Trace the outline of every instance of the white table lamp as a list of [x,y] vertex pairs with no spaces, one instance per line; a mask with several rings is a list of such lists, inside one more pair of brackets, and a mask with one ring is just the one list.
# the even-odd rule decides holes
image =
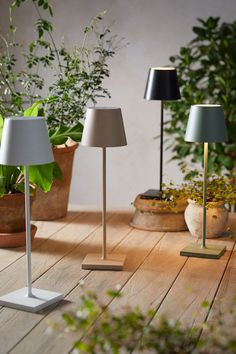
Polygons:
[[48,132],[44,118],[40,117],[11,117],[5,119],[2,136],[0,155],[0,164],[5,165],[20,166],[24,166],[25,190],[25,212],[26,234],[27,275],[27,287],[17,290],[0,297],[0,305],[30,312],[36,312],[62,299],[63,295],[59,293],[33,288],[32,287],[31,247],[30,226],[30,207],[29,184],[29,175],[28,166],[33,165],[37,165],[50,163],[54,160],[51,147],[48,136]]
[[82,262],[82,269],[92,269],[115,270],[122,270],[125,260],[125,255],[119,254],[107,254],[106,239],[106,147],[115,147],[127,145],[121,110],[120,108],[97,108],[88,108],[87,111],[83,134],[81,144],[85,146],[96,147],[102,148],[103,154],[103,212],[102,217],[103,233],[102,254],[88,254]]

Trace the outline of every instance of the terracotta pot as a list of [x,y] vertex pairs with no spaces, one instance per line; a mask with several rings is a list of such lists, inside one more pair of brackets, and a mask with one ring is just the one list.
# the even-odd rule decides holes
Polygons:
[[[0,248],[13,248],[18,247],[25,246],[26,242],[26,232],[24,231],[20,231],[22,232],[8,233],[0,233]],[[34,238],[37,230],[37,228],[35,225],[31,224],[31,240],[32,242]]]
[[[225,232],[227,228],[228,218],[228,211],[225,206],[225,202],[210,202],[206,212],[206,238],[212,238],[221,236]],[[202,236],[202,222],[203,210],[202,206],[195,203],[195,201],[189,199],[188,202],[189,203],[185,211],[185,220],[187,225],[190,232],[194,237],[201,238]]]
[[59,181],[54,181],[51,189],[47,194],[36,188],[36,195],[34,203],[32,209],[32,219],[37,220],[52,220],[60,218],[65,217],[67,213],[70,188],[74,155],[75,151],[78,146],[78,143],[71,141],[69,146],[59,146],[53,149],[54,158],[60,167],[63,175],[63,179]]
[[[5,195],[0,198],[0,247],[16,247],[25,245],[25,197],[23,193],[18,193],[16,194],[11,194]],[[31,239],[33,239],[37,229],[35,225],[31,225],[31,229],[32,231],[31,235]],[[31,207],[32,208],[33,197],[30,197]]]
[[171,208],[164,202],[160,200],[144,199],[138,195],[135,200],[134,205],[136,208],[136,210],[130,224],[133,227],[140,229],[152,231],[181,231],[188,230],[184,219],[184,212],[187,205],[187,200],[182,199],[177,202],[176,209],[175,211]]

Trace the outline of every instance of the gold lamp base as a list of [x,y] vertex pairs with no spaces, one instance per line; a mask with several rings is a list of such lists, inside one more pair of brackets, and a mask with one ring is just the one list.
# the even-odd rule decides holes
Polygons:
[[180,251],[180,255],[182,256],[193,257],[201,258],[214,259],[218,259],[223,255],[226,250],[226,246],[212,245],[204,247],[198,244],[190,244]]
[[82,269],[91,270],[122,270],[124,265],[126,256],[121,254],[107,254],[107,255],[106,259],[102,259],[100,254],[88,254],[84,259],[81,266]]

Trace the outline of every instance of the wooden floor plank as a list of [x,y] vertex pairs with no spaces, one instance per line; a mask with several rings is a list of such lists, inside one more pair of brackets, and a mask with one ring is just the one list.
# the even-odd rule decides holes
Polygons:
[[[209,314],[207,321],[211,323],[215,322],[217,318],[219,313],[223,313],[225,325],[228,325],[233,331],[232,322],[233,319],[235,324],[235,319],[236,311],[235,313],[236,295],[236,245],[230,259],[226,270],[222,280],[220,284]],[[232,314],[232,308],[235,311]]]
[[[38,227],[34,241],[32,243],[32,250],[33,250],[40,246],[47,239],[55,233],[61,229],[66,226],[74,219],[82,215],[82,212],[68,212],[66,217],[55,221],[31,221]],[[24,256],[25,252],[25,247],[20,247],[16,248],[0,249],[0,271],[6,268],[13,263],[23,256]]]
[[[71,251],[74,248],[93,231],[100,226],[100,213],[87,213],[78,218],[76,218],[74,222],[61,229],[56,233],[54,234],[41,245],[32,251],[32,273],[33,281],[39,277],[63,257],[66,253]],[[1,295],[9,291],[13,291],[19,287],[25,286],[26,264],[26,260],[24,256],[0,273],[0,284],[1,282],[0,295]],[[77,222],[79,226],[75,227]]]
[[[36,267],[38,263],[40,270],[35,276],[36,268],[34,271],[34,279],[39,278],[42,273],[42,266],[49,270],[37,281],[35,286],[47,289],[51,289],[65,293],[65,294],[72,290],[78,283],[81,277],[89,272],[80,270],[80,262],[86,253],[92,251],[100,251],[101,247],[102,233],[101,226],[97,229],[98,219],[101,224],[101,217],[100,213],[88,213],[86,218],[76,224],[72,223],[55,236],[56,240],[51,240],[52,244],[48,245],[49,249],[45,249],[39,253],[40,257],[44,258],[43,260],[37,259],[34,262]],[[45,316],[45,312],[36,315],[4,308],[1,313],[0,320],[0,327],[7,323],[13,327],[14,335],[14,340],[19,341],[39,320]],[[129,215],[121,214],[120,215],[112,217],[107,221],[108,243],[109,247],[113,247],[122,240],[130,229],[128,225]],[[12,339],[8,331],[5,335],[0,337],[0,353],[6,353],[15,343]],[[67,252],[69,247],[76,238],[78,247],[74,247],[71,252]],[[54,267],[51,261],[58,253],[60,257],[60,262],[54,262]],[[67,254],[65,257],[61,257],[62,253]],[[91,234],[87,239],[86,234]],[[78,245],[79,241],[84,241]],[[18,270],[18,274],[22,272]],[[92,234],[92,229],[95,230]]]
[[223,240],[208,240],[207,243],[222,244],[227,245],[227,251],[221,259],[217,260],[194,258],[189,258],[169,292],[158,310],[157,315],[154,320],[158,320],[159,315],[165,315],[169,318],[181,321],[184,326],[193,326],[201,324],[207,316],[208,308],[202,306],[203,301],[207,300],[210,304],[213,301],[218,285],[222,278],[234,245],[234,241],[225,239]]
[[[93,290],[96,292],[102,302],[108,303],[111,299],[105,293],[106,289],[113,288],[118,284],[121,288],[126,283],[145,258],[160,239],[164,233],[154,233],[137,230],[133,230],[129,234],[118,246],[114,248],[114,252],[123,253],[127,255],[127,260],[125,266],[124,271],[120,272],[98,271],[89,272],[85,280],[86,288]],[[33,354],[40,353],[49,353],[54,354],[65,353],[70,350],[73,341],[70,337],[58,338],[58,333],[54,333],[54,335],[46,336],[44,331],[47,331],[48,325],[46,321],[48,319],[61,322],[61,313],[71,308],[75,308],[79,297],[82,293],[82,290],[78,285],[66,298],[69,303],[62,306],[52,312],[30,332],[26,338],[17,345],[15,349],[11,351],[12,354],[21,353],[22,350]],[[77,263],[72,266],[70,261],[70,274],[76,274],[77,282],[81,276],[84,276],[84,271],[80,270],[79,267],[85,253],[82,249],[77,258]],[[61,272],[65,268],[61,264]],[[43,336],[43,341],[38,339]]]
[[[222,280],[220,284],[209,315],[208,321],[212,323],[215,319],[215,317],[220,311],[226,316],[229,311],[231,312],[232,307],[235,307],[236,302],[236,246],[235,246],[230,259],[226,270]],[[233,233],[234,240],[236,237],[236,213],[230,213],[229,218],[229,225],[231,230]],[[230,313],[228,316],[224,317],[227,324],[227,317],[230,321],[231,317],[232,317]]]
[[122,291],[123,298],[113,301],[110,307],[116,313],[120,313],[121,310],[127,306],[132,307],[139,306],[142,311],[145,311],[151,307],[156,308],[161,302],[171,286],[176,277],[186,262],[186,257],[180,257],[179,252],[186,244],[188,236],[185,232],[180,232],[178,233],[167,233],[158,244],[135,274],[131,278]]
[[[227,244],[227,253],[219,260],[208,260],[182,257],[178,256],[180,249],[189,243],[190,239],[188,233],[167,233],[167,234],[136,230],[129,227],[130,213],[117,213],[108,215],[108,250],[127,254],[124,271],[118,272],[81,270],[80,266],[84,256],[89,252],[100,252],[102,236],[101,214],[93,212],[83,214],[83,210],[79,216],[71,219],[71,223],[67,220],[60,220],[59,224],[52,222],[38,223],[38,236],[35,240],[33,247],[33,273],[34,285],[41,288],[64,292],[66,299],[59,306],[55,305],[37,314],[32,314],[5,308],[0,309],[0,354],[10,353],[15,354],[67,354],[71,349],[74,338],[67,335],[58,337],[58,333],[47,335],[48,319],[60,321],[62,311],[75,308],[82,290],[78,285],[80,279],[85,278],[86,288],[96,291],[100,300],[117,313],[121,312],[121,307],[128,305],[134,306],[139,305],[144,311],[151,307],[159,311],[154,319],[155,322],[160,314],[167,314],[170,318],[179,319],[186,325],[196,325],[208,317],[208,309],[201,307],[202,300],[207,300],[213,304],[208,320],[213,322],[215,311],[221,310],[226,311],[236,291],[236,252],[231,253],[235,241],[226,239],[207,242],[214,243]],[[0,295],[24,285],[25,279],[25,263],[24,248],[7,252],[0,252]],[[111,301],[105,293],[106,289],[115,287],[117,284],[122,288],[123,298],[119,301]],[[230,218],[231,230],[236,231],[236,214],[231,214]]]
[[[130,305],[135,306],[138,304],[143,304],[142,308],[154,305],[153,301],[159,303],[169,289],[171,284],[186,261],[186,257],[179,257],[179,252],[181,248],[185,246],[188,239],[186,233],[180,233],[176,234],[170,233],[166,235],[157,243],[158,239],[155,233],[135,230],[130,233],[128,238],[116,248],[116,252],[121,253],[125,251],[128,259],[126,263],[124,272],[91,272],[86,279],[86,288],[95,290],[103,304],[108,304],[110,299],[104,296],[104,290],[113,287],[118,283],[122,289],[123,299],[117,301],[113,301],[111,306],[117,314],[123,305]],[[66,353],[71,349],[71,342],[75,339],[73,335],[66,337],[59,338],[55,335],[49,336],[47,341],[40,342],[38,347],[36,353],[44,352],[49,354]],[[21,345],[16,347],[19,353],[24,348],[26,344],[34,343],[35,349],[35,338],[40,338],[46,330],[48,324],[43,321],[32,332]],[[154,240],[157,244],[148,255],[142,264],[137,270],[137,261],[143,258],[142,253],[150,249],[150,242]],[[75,301],[81,293],[81,289],[75,289],[68,297],[67,299]],[[59,308],[57,315],[55,312],[47,317],[60,322],[61,310]],[[65,309],[69,309],[76,306],[68,304]],[[33,351],[33,346],[27,347],[27,350]],[[124,245],[126,249],[128,243],[129,247],[126,251]],[[140,296],[142,300],[140,303]],[[31,340],[28,339],[32,336]],[[18,353],[13,351],[14,354]]]

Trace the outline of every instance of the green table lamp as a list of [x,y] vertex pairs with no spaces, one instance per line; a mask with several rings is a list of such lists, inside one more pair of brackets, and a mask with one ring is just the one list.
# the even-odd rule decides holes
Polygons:
[[203,209],[202,232],[202,239],[201,244],[191,244],[184,248],[180,253],[181,256],[186,256],[204,258],[208,258],[219,259],[226,249],[225,246],[214,245],[206,246],[206,211],[207,189],[208,154],[208,143],[215,142],[223,142],[227,141],[227,134],[224,114],[222,106],[209,104],[200,104],[191,106],[185,137],[185,141],[190,142],[197,142],[204,143],[204,166],[203,201]]

